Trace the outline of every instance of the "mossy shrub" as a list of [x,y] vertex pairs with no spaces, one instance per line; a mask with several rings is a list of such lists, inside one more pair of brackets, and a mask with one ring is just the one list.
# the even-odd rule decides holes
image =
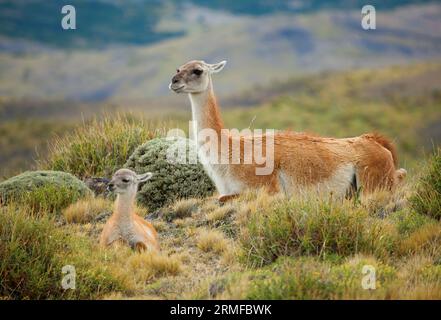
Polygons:
[[428,215],[434,218],[441,219],[441,147],[438,148],[429,160],[423,173],[417,185],[416,191],[410,200],[412,207],[419,213]]
[[48,156],[38,160],[40,169],[49,170],[57,170],[71,173],[80,178],[97,176],[102,177],[109,177],[126,162],[128,157],[132,154],[136,147],[149,140],[162,135],[162,127],[159,123],[147,122],[142,117],[138,117],[128,114],[122,115],[118,114],[113,116],[106,115],[99,119],[96,118],[83,124],[70,133],[55,139],[50,143],[49,148]]
[[26,205],[35,212],[58,212],[64,208],[82,198],[93,195],[92,193],[83,182],[72,175],[68,173],[56,171],[28,171],[0,183],[0,203],[7,204],[11,202],[15,202]]
[[[111,266],[112,254],[107,256],[92,244],[90,239],[74,235],[56,227],[52,218],[48,216],[38,217],[29,214],[29,208],[11,205],[0,208],[0,238],[2,242],[0,248],[0,297],[11,299],[94,299],[114,291],[130,291],[129,282],[123,275],[113,272]],[[65,265],[74,265],[76,274],[75,289],[63,289],[62,280],[65,275],[61,271]]]
[[179,163],[182,161],[173,161],[167,154],[175,154],[170,150],[185,150],[185,157],[190,160],[194,156],[195,148],[192,141],[184,138],[158,138],[153,139],[138,147],[126,162],[125,167],[133,170],[138,173],[153,172],[153,177],[148,182],[141,186],[138,195],[138,200],[144,205],[153,210],[174,202],[179,199],[206,197],[212,194],[215,189],[210,179],[206,174],[200,163]]

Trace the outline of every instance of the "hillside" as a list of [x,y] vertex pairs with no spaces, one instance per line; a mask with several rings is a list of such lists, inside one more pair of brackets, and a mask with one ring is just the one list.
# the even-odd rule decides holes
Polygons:
[[[43,46],[65,48],[102,48],[110,45],[121,44],[131,45],[148,44],[183,35],[188,29],[184,26],[174,32],[164,32],[156,28],[162,15],[168,15],[179,19],[181,12],[190,6],[222,11],[237,15],[244,14],[252,16],[269,15],[280,12],[300,13],[315,12],[325,9],[344,10],[358,9],[366,3],[362,1],[350,1],[338,0],[326,1],[320,0],[292,3],[283,0],[271,1],[243,1],[225,0],[219,1],[189,0],[184,2],[177,0],[154,1],[148,0],[130,0],[122,2],[115,0],[72,0],[68,4],[73,5],[78,12],[77,19],[79,28],[76,32],[64,33],[60,27],[60,7],[65,4],[55,0],[35,0],[31,1],[23,0],[1,0],[0,5],[0,35],[10,39],[24,40],[17,45],[3,46],[2,50],[20,51],[26,49],[26,41]],[[429,3],[434,1],[422,1],[409,0],[405,1],[370,1],[380,10],[386,10],[413,3]],[[205,24],[211,22],[203,20]]]
[[[157,32],[182,34],[156,42],[118,45],[117,41],[108,47],[74,49],[62,48],[49,48],[39,41],[37,49],[16,51],[7,49],[26,41],[19,38],[2,38],[3,48],[0,53],[0,96],[11,98],[50,99],[65,99],[92,102],[110,101],[124,103],[144,103],[149,99],[169,96],[168,83],[176,68],[190,59],[204,59],[211,62],[226,59],[229,63],[224,73],[216,82],[216,87],[220,95],[225,96],[240,92],[256,84],[265,85],[297,75],[309,74],[326,70],[345,70],[355,67],[377,67],[439,57],[441,46],[440,26],[441,4],[430,3],[425,5],[403,6],[377,12],[379,28],[374,31],[365,31],[360,26],[360,12],[356,9],[296,12],[276,10],[264,15],[244,15],[236,12],[222,11],[214,8],[190,5],[176,10],[168,9],[162,12],[155,27]],[[69,37],[69,33],[64,32],[63,37]]]

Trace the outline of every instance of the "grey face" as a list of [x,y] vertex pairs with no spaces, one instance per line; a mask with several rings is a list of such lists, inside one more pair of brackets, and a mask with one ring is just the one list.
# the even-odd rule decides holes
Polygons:
[[222,70],[226,63],[226,61],[223,61],[216,64],[208,64],[203,61],[194,60],[189,62],[188,62],[177,69],[177,73],[173,77],[169,86],[170,89],[177,93],[197,93],[205,91],[208,87],[210,80],[211,74],[216,73]]
[[111,180],[108,185],[108,190],[114,192],[118,194],[133,193],[137,193],[137,188],[139,183],[144,182],[150,179],[154,175],[149,172],[142,174],[138,175],[131,170],[127,169],[119,169],[113,176]]

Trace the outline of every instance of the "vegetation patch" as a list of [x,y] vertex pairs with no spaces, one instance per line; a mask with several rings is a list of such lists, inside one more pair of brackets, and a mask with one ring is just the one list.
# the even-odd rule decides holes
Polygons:
[[298,199],[294,198],[287,200],[276,199],[268,202],[266,206],[261,206],[246,219],[240,235],[240,241],[244,250],[244,258],[249,265],[260,266],[273,262],[280,256],[316,255],[323,258],[330,254],[336,254],[345,256],[358,253],[365,253],[383,257],[388,255],[397,246],[397,231],[394,225],[388,221],[370,217],[367,211],[360,207],[354,207],[352,203],[347,201],[342,202],[313,199]]
[[[29,215],[28,208],[12,206],[0,207],[0,237],[2,241],[0,248],[0,296],[15,299],[96,299],[107,293],[115,291],[122,291],[128,293],[132,289],[128,277],[122,273],[114,273],[112,267],[113,254],[98,251],[88,238],[71,235],[56,227],[52,220],[46,216],[37,218],[33,215]],[[61,282],[64,275],[61,269],[66,265],[71,265],[75,267],[76,275],[76,289],[63,289]]]
[[202,229],[199,233],[197,240],[197,247],[201,250],[205,252],[209,252],[220,253],[225,252],[228,246],[228,243],[223,233],[217,230]]
[[423,173],[418,183],[415,194],[412,196],[411,201],[412,207],[419,213],[428,215],[441,220],[441,147],[438,148],[429,160]]
[[[144,283],[148,281],[158,277],[169,276],[174,276],[180,273],[182,268],[180,260],[175,257],[171,257],[160,253],[154,252],[145,252],[143,253],[135,254],[128,258],[128,264],[129,272],[137,276],[137,281]],[[138,271],[143,270],[143,273]]]
[[149,182],[143,185],[137,195],[140,202],[152,210],[157,209],[181,199],[204,197],[211,195],[214,191],[214,187],[210,179],[206,174],[200,163],[182,163],[176,158],[169,155],[176,155],[175,151],[180,150],[185,151],[180,155],[188,160],[195,156],[192,141],[182,138],[156,138],[138,147],[126,162],[125,167],[133,170],[138,173],[152,172],[153,176]]
[[57,213],[72,203],[84,197],[91,196],[91,192],[84,183],[69,173],[54,171],[28,171],[5,181],[0,184],[0,202],[5,204],[13,202],[19,203],[28,206],[31,212],[53,212]]
[[199,208],[200,201],[197,199],[182,199],[177,201],[173,204],[167,208],[161,210],[161,217],[167,221],[172,221],[176,219],[182,219],[193,216],[191,215],[196,212]]
[[[272,300],[279,299],[283,300],[302,299],[352,299],[356,298],[364,299],[384,297],[388,294],[383,288],[396,279],[396,270],[371,258],[360,256],[356,256],[347,260],[341,264],[335,265],[322,261],[316,257],[286,258],[281,258],[271,265],[261,269],[235,273],[212,282],[208,285],[212,289],[217,286],[221,290],[203,290],[216,299],[233,299]],[[361,284],[364,276],[363,268],[366,264],[376,269],[376,285],[375,290],[365,290]]]
[[104,214],[111,213],[112,211],[113,202],[109,200],[100,197],[94,198],[91,197],[87,199],[80,200],[72,204],[63,210],[63,216],[68,223],[88,223],[92,221],[97,218],[100,214]]
[[79,127],[74,131],[54,140],[49,147],[49,154],[38,161],[40,168],[45,169],[64,171],[71,173],[81,178],[97,176],[106,177],[110,177],[116,170],[121,168],[136,148],[143,143],[162,134],[162,129],[160,125],[145,121],[141,117],[137,117],[129,115],[117,115],[115,116],[105,116],[101,119],[95,118]]

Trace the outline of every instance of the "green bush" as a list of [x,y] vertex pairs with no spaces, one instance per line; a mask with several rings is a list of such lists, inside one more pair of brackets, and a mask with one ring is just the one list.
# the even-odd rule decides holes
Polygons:
[[424,172],[418,183],[416,191],[410,200],[412,207],[419,213],[428,215],[434,218],[441,219],[441,147],[438,148],[429,160]]
[[165,138],[158,138],[149,141],[136,149],[124,166],[131,169],[138,173],[143,173],[149,171],[153,173],[152,179],[142,186],[138,194],[138,200],[143,204],[153,210],[174,202],[179,199],[203,197],[211,195],[214,190],[214,186],[200,163],[194,164],[183,164],[173,163],[167,160],[167,153],[170,147],[178,145],[184,146],[187,156],[193,151],[191,140],[180,138],[174,138],[170,141]]
[[383,257],[387,256],[397,245],[397,231],[394,225],[390,222],[369,216],[368,212],[362,208],[355,207],[348,200],[343,203],[316,199],[294,199],[288,200],[281,200],[272,202],[266,207],[259,208],[248,217],[240,235],[240,241],[244,250],[243,255],[247,263],[256,266],[261,266],[272,262],[281,256],[316,255],[325,259],[330,255],[338,255],[345,256],[358,253],[365,253]]
[[[70,235],[64,231],[56,228],[54,222],[47,216],[38,218],[29,214],[29,209],[12,206],[0,207],[0,238],[2,242],[0,248],[0,297],[12,299],[89,299],[96,298],[116,290],[125,290],[126,282],[124,278],[111,272],[105,262],[106,256],[95,249],[89,239]],[[63,276],[62,269],[64,265],[74,265],[76,273],[76,289],[64,290],[61,285]]]
[[36,212],[59,212],[64,208],[81,198],[92,195],[91,192],[84,183],[69,173],[54,171],[28,171],[0,183],[0,203],[6,203],[15,202],[23,204]]
[[82,125],[73,132],[62,137],[54,140],[49,147],[49,154],[47,158],[38,160],[40,169],[65,171],[71,173],[80,178],[96,176],[109,177],[127,161],[127,159],[139,145],[161,134],[161,130],[154,123],[148,123],[141,118],[128,115],[116,115],[118,116],[105,117],[101,120],[95,119]]

